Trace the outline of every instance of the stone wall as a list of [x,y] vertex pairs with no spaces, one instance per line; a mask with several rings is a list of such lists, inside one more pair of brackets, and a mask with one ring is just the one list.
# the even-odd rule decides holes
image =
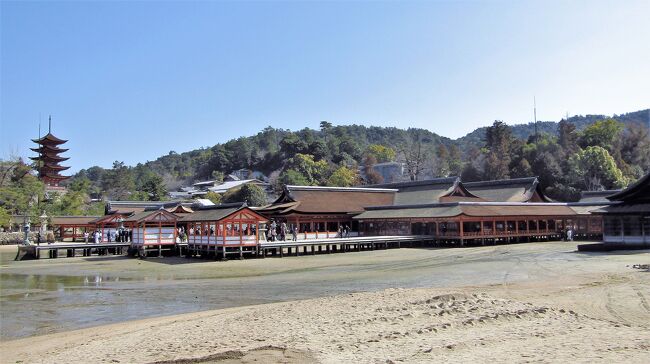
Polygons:
[[[0,232],[0,245],[9,245],[22,244],[23,240],[24,234],[23,232]],[[37,232],[31,231],[29,236],[31,242],[35,242],[37,237]],[[45,240],[45,237],[42,237],[43,241]]]

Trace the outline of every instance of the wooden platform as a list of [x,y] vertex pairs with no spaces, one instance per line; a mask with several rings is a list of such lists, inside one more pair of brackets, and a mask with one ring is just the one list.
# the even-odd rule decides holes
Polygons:
[[17,254],[14,260],[40,259],[44,254],[51,258],[58,258],[61,250],[65,251],[65,257],[100,255],[123,255],[131,243],[73,243],[57,242],[59,243],[35,245],[19,245]]
[[370,250],[420,246],[427,245],[433,241],[433,237],[424,235],[413,235],[409,236],[378,236],[360,237],[319,239],[296,241],[283,241],[267,242],[260,244],[258,254],[261,257],[272,256],[297,255],[324,253],[326,254]]

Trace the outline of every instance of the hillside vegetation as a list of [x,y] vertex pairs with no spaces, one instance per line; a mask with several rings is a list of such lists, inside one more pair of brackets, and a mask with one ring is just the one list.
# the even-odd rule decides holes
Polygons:
[[[347,186],[380,183],[383,179],[371,167],[377,163],[395,161],[403,163],[406,171],[404,179],[419,180],[435,177],[460,176],[467,181],[539,176],[543,187],[551,197],[561,200],[576,200],[581,190],[621,188],[650,171],[650,109],[610,117],[599,115],[575,116],[559,122],[539,121],[537,137],[532,123],[509,126],[500,121],[478,129],[455,141],[424,129],[403,129],[355,125],[335,126],[328,122],[321,122],[320,130],[307,129],[292,131],[268,127],[253,136],[234,139],[220,144],[179,154],[173,151],[157,159],[131,167],[117,160],[110,170],[95,166],[80,171],[67,182],[73,193],[47,201],[46,206],[53,214],[79,214],[98,210],[89,206],[90,198],[145,200],[159,200],[167,198],[167,192],[200,180],[221,179],[231,171],[244,169],[265,175],[276,188],[283,184]],[[42,186],[21,160],[2,161],[2,179],[0,183],[0,214],[20,214],[28,208],[30,198],[24,194],[42,195]]]

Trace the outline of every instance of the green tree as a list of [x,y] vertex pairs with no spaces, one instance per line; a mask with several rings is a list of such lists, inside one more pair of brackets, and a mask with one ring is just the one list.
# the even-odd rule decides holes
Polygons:
[[485,179],[493,180],[498,179],[506,179],[510,178],[510,145],[513,139],[511,128],[501,121],[495,121],[492,126],[488,127],[486,131],[486,143],[485,147],[486,151],[485,168]]
[[375,171],[374,166],[377,162],[376,158],[372,155],[366,155],[364,159],[363,165],[365,178],[365,184],[379,184],[385,181],[379,173]]
[[0,226],[8,229],[11,218],[11,214],[2,206],[0,206]]
[[448,148],[449,152],[447,160],[447,165],[449,169],[449,175],[456,176],[460,176],[463,168],[463,164],[460,149],[457,145],[453,144]]
[[167,191],[162,177],[152,172],[145,177],[140,186],[139,191],[144,192],[148,200],[153,201],[158,201],[165,200],[167,196]]
[[223,172],[218,170],[215,170],[211,172],[211,176],[210,177],[217,183],[222,183],[224,178],[224,174]]
[[359,176],[357,171],[344,166],[339,166],[330,176],[327,181],[327,186],[349,187],[358,184]]
[[57,194],[44,206],[47,213],[51,216],[63,216],[68,215],[72,216],[77,215],[84,215],[87,201],[88,198],[86,194],[80,191],[69,190],[66,194]]
[[280,174],[278,181],[280,184],[291,185],[309,185],[311,184],[309,180],[302,173],[297,171],[293,169],[287,169]]
[[570,155],[576,152],[578,148],[578,135],[576,131],[576,126],[572,123],[567,120],[563,119],[558,123],[558,143],[564,152]]
[[323,183],[329,167],[326,161],[315,161],[313,156],[306,154],[297,153],[294,157],[288,159],[286,165],[285,169],[289,170],[293,170],[301,174],[308,183],[310,185],[318,185]]
[[44,185],[32,172],[31,167],[26,164],[19,158],[7,161],[0,161],[0,167],[2,170],[2,178],[0,186],[0,207],[2,207],[10,214],[21,215],[27,213],[31,215],[38,215],[42,212],[39,210],[39,204],[45,200]]
[[304,153],[308,151],[308,144],[297,136],[297,135],[292,133],[283,138],[280,143],[280,150],[287,159],[299,153]]
[[599,146],[607,149],[610,154],[614,151],[615,144],[620,140],[620,135],[624,128],[623,124],[612,119],[607,119],[598,121],[591,125],[585,128],[580,136],[579,141],[580,145],[584,148],[591,146]]
[[260,187],[256,185],[251,183],[247,183],[238,189],[234,191],[230,191],[223,196],[224,202],[246,202],[250,206],[262,206],[268,204],[266,192]]
[[625,178],[613,158],[605,148],[598,146],[590,146],[576,153],[570,158],[569,163],[573,180],[584,190],[596,190],[618,188],[622,188],[626,186],[628,181]]
[[103,180],[103,189],[110,199],[119,200],[124,200],[129,199],[132,192],[135,191],[135,181],[132,172],[123,162],[115,161],[113,164],[113,168],[105,173]]
[[378,163],[383,163],[393,161],[395,160],[396,154],[395,150],[389,147],[383,145],[375,144],[370,144],[366,150],[366,154],[373,155],[376,159]]
[[205,198],[209,200],[215,204],[221,204],[222,200],[222,196],[221,195],[217,193],[212,191],[208,191],[205,196]]

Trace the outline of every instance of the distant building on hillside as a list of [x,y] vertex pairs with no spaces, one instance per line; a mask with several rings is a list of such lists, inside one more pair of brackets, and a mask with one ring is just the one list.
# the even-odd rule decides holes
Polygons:
[[169,192],[169,196],[174,199],[184,199],[196,198],[205,196],[209,192],[213,192],[219,194],[224,194],[242,187],[243,185],[252,184],[259,186],[268,193],[270,188],[270,184],[257,179],[251,179],[239,180],[235,175],[228,175],[221,184],[214,180],[198,182],[189,187],[184,187],[179,191],[175,191]]
[[400,182],[406,180],[405,174],[405,170],[404,163],[396,162],[386,162],[382,163],[377,163],[372,167],[375,172],[382,176],[384,184],[385,183]]

